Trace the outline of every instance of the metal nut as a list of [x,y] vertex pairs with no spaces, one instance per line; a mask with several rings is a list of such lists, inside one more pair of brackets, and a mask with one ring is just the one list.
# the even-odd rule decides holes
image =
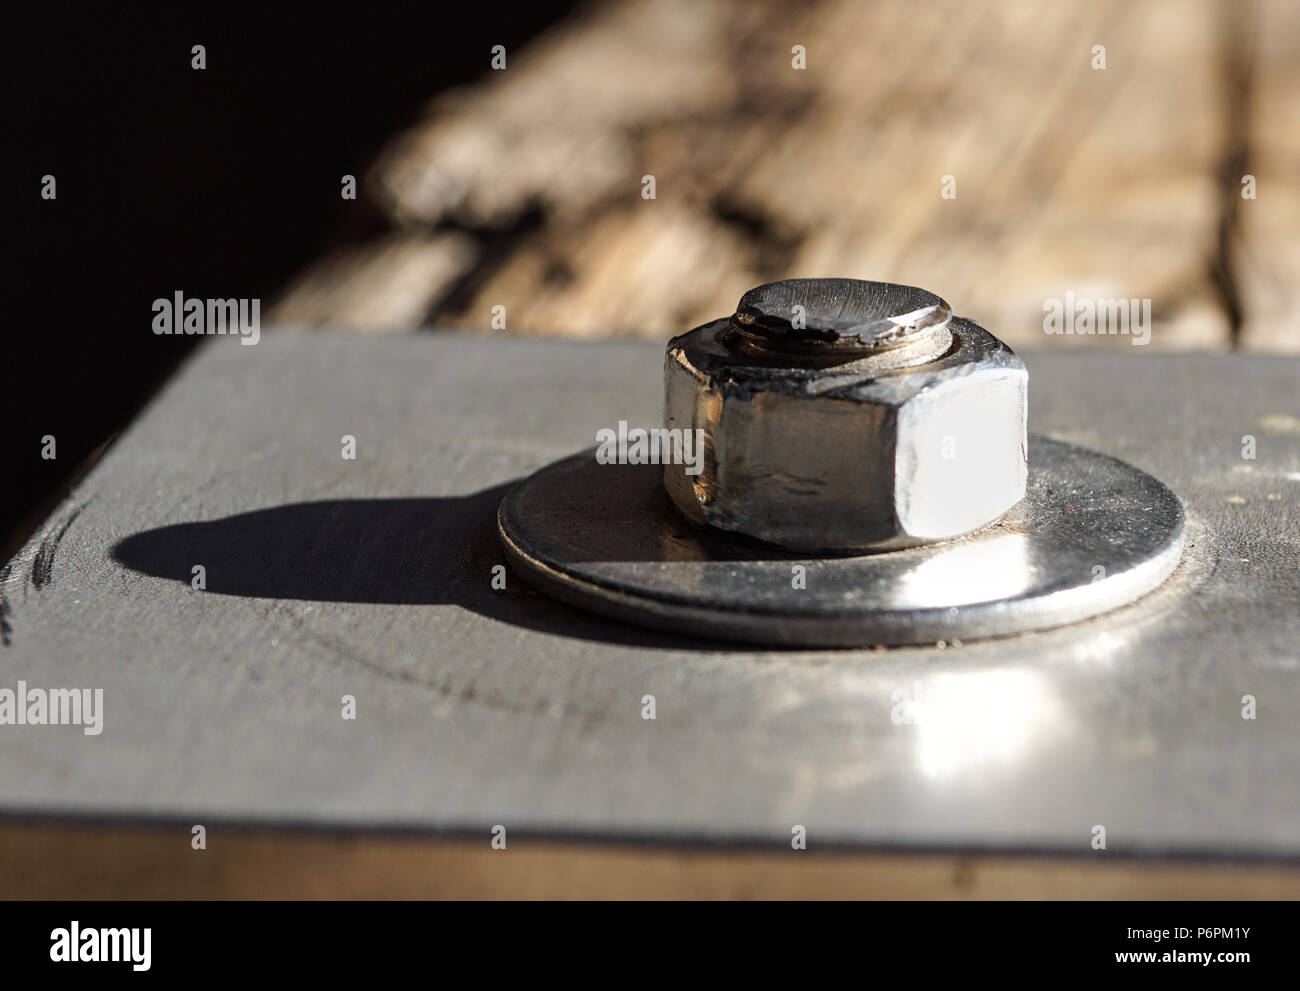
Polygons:
[[665,418],[667,428],[703,430],[704,462],[699,474],[689,474],[681,463],[665,465],[664,484],[674,503],[690,520],[797,551],[889,550],[962,536],[997,521],[1026,494],[1027,373],[1021,360],[1004,344],[971,321],[953,317],[947,302],[919,288],[844,279],[799,279],[767,284],[744,294],[735,315],[706,324],[669,341],[665,365]]

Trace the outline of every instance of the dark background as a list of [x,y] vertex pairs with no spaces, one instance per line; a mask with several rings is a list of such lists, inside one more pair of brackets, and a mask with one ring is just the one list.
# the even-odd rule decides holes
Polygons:
[[[492,45],[518,46],[564,14],[570,5],[463,4],[386,10],[381,7],[305,7],[300,11],[222,6],[201,12],[150,6],[87,6],[9,15],[8,101],[16,126],[8,132],[12,174],[7,193],[14,257],[4,367],[3,483],[0,487],[0,560],[7,559],[49,511],[84,464],[129,421],[199,338],[153,335],[151,302],[181,289],[189,296],[261,297],[264,305],[297,269],[332,243],[375,221],[361,201],[343,201],[338,194],[341,174],[361,175],[377,150],[439,90],[472,81],[487,70]],[[191,69],[191,46],[206,45],[207,70]],[[56,176],[57,200],[41,199],[41,176]],[[57,460],[41,459],[42,436],[56,437]]]

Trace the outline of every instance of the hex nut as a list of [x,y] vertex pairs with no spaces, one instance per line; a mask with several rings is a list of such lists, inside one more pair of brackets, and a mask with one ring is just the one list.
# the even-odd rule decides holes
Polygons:
[[683,464],[665,464],[664,486],[675,505],[689,520],[791,550],[833,552],[889,550],[958,537],[992,525],[1025,496],[1027,476],[1027,371],[1013,351],[975,323],[953,316],[944,300],[916,288],[855,280],[819,279],[778,282],[747,292],[733,317],[708,323],[668,342],[665,364],[665,426],[704,431],[703,469],[692,476]]

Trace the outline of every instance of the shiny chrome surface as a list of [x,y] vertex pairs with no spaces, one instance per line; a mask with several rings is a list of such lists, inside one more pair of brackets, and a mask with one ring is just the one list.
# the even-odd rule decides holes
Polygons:
[[665,423],[669,429],[700,429],[706,442],[703,472],[691,475],[681,464],[665,465],[662,482],[679,510],[692,521],[799,551],[894,549],[962,536],[994,522],[1024,496],[1026,477],[1027,374],[1020,359],[1001,342],[969,320],[952,318],[939,327],[948,342],[946,352],[918,363],[901,357],[913,346],[926,346],[928,337],[867,358],[825,364],[799,357],[762,355],[733,345],[731,321],[716,321],[670,341],[665,361]]

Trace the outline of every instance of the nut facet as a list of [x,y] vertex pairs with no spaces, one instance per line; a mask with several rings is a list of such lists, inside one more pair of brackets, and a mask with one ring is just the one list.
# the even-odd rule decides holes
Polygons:
[[893,549],[958,537],[992,524],[1024,497],[1026,481],[1027,372],[1015,353],[972,321],[952,317],[947,302],[921,289],[843,279],[801,279],[768,284],[745,294],[734,316],[704,325],[669,341],[665,365],[665,426],[704,431],[704,468],[694,476],[682,465],[666,464],[663,483],[674,503],[690,520],[794,550],[843,552]]

